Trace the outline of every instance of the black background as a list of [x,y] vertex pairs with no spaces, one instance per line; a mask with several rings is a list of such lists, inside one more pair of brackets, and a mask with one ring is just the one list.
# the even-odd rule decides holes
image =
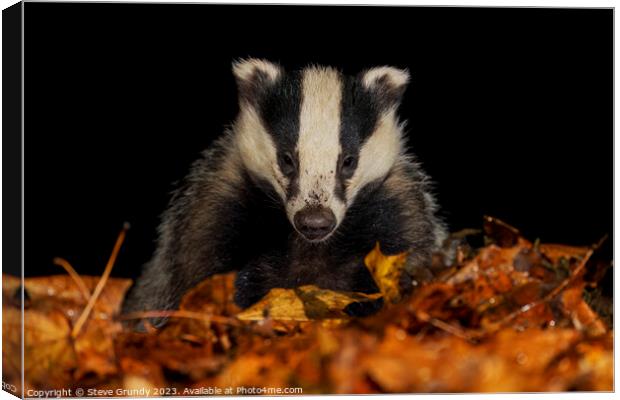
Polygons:
[[21,276],[22,268],[22,250],[21,245],[22,231],[21,220],[22,216],[21,175],[22,110],[22,51],[21,47],[22,19],[22,4],[18,3],[2,10],[2,115],[2,143],[3,149],[2,162],[3,170],[2,174],[3,198],[2,210],[3,218],[3,231],[11,233],[3,236],[2,272],[16,276]]
[[298,68],[308,63],[331,64],[350,74],[371,66],[387,64],[410,68],[413,80],[402,104],[401,116],[409,121],[410,145],[435,181],[440,204],[452,230],[480,226],[483,214],[495,215],[520,228],[530,238],[585,246],[612,232],[613,196],[613,71],[613,10],[534,9],[325,7],[111,4],[57,4],[25,3],[25,275],[62,273],[51,261],[54,256],[66,257],[81,273],[100,274],[124,220],[133,225],[113,274],[134,277],[153,252],[157,219],[165,207],[172,182],[182,178],[194,158],[231,122],[237,111],[235,85],[229,69],[233,58],[255,56],[281,62],[286,68]]

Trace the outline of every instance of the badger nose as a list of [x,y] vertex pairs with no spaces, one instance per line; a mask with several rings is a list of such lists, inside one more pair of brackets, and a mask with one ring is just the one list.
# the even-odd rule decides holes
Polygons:
[[331,210],[323,207],[306,207],[295,214],[294,219],[294,223],[297,230],[305,237],[309,240],[319,240],[327,236],[334,228],[336,224],[336,220],[335,216]]

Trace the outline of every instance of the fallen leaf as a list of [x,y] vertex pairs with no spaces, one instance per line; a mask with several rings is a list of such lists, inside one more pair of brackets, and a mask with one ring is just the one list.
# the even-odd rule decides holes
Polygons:
[[[71,332],[87,301],[85,293],[94,293],[98,277],[61,276],[28,278],[25,283],[26,365],[26,388],[41,389],[83,387],[114,391],[119,388],[130,390],[165,388],[173,395],[216,395],[216,389],[230,388],[233,395],[254,394],[292,394],[260,391],[299,388],[302,394],[439,393],[468,392],[613,391],[613,331],[586,300],[609,266],[590,257],[598,246],[577,247],[530,242],[508,224],[488,217],[484,222],[488,244],[477,249],[466,243],[451,266],[441,266],[445,259],[437,257],[432,281],[419,281],[411,296],[405,296],[400,287],[407,255],[385,256],[377,246],[365,260],[382,293],[371,295],[330,291],[311,285],[288,289],[272,289],[261,301],[242,312],[233,302],[235,273],[211,276],[185,295],[178,310],[154,310],[137,315],[117,316],[128,281],[111,279],[106,283],[78,335],[73,339]],[[20,378],[19,346],[21,281],[16,277],[3,276],[3,376]],[[158,330],[152,327],[145,333],[131,332],[117,324],[121,318],[145,319],[157,317],[169,317],[168,324]],[[353,307],[374,306],[385,299],[391,304],[368,318],[351,318],[348,313]]]
[[307,321],[315,319],[336,319],[349,318],[344,310],[349,305],[353,303],[373,302],[380,298],[380,294],[367,295],[362,293],[344,292],[337,292],[319,288],[313,285],[307,285],[294,289],[287,289],[277,288],[270,290],[268,294],[256,304],[237,314],[237,318],[241,320],[261,320],[267,318],[286,321]]
[[384,255],[381,251],[379,242],[374,249],[366,256],[364,261],[386,301],[390,303],[397,303],[402,299],[401,278],[405,271],[405,266],[407,258],[407,253],[403,253],[396,255]]

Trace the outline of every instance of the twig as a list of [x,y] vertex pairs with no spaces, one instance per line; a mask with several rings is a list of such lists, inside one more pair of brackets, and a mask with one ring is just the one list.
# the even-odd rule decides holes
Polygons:
[[574,281],[575,278],[584,270],[587,263],[594,251],[594,249],[590,249],[584,256],[579,265],[575,269],[571,275],[549,293],[542,299],[537,302],[534,302],[530,304],[539,303],[537,305],[541,303],[546,302],[550,300],[556,296],[567,286]]
[[146,332],[146,333],[151,334],[157,332],[157,328],[155,328],[148,320],[144,320],[146,321],[143,321],[143,325]]
[[604,235],[598,242],[591,246],[592,249],[596,251],[597,250],[606,242],[609,236],[606,232]]
[[74,339],[78,335],[82,327],[90,314],[95,303],[103,290],[108,279],[122,244],[125,238],[127,230],[129,229],[129,224],[125,223],[117,239],[105,269],[101,277],[96,286],[94,291],[82,313],[73,328],[71,335]]
[[84,282],[79,275],[66,259],[58,257],[54,257],[53,262],[54,264],[61,267],[65,269],[65,270],[70,276],[73,280],[77,286],[85,301],[86,301],[90,298],[91,294]]
[[518,316],[541,304],[546,303],[554,298],[571,283],[574,281],[585,268],[587,262],[595,250],[590,249],[584,256],[579,264],[572,273],[572,274],[563,281],[550,292],[541,299],[534,301],[523,306],[517,310],[509,314],[496,323],[494,324],[494,328],[490,330],[477,330],[472,333],[472,338],[480,338],[501,328]]
[[434,318],[430,318],[428,321],[430,324],[455,336],[466,340],[470,341],[475,338],[469,334],[466,330],[460,329],[462,328],[447,323],[438,319]]
[[435,327],[451,334],[457,337],[467,340],[471,340],[473,338],[466,331],[457,326],[452,325],[448,323],[433,317],[426,313],[427,312],[419,311],[416,314],[416,318],[421,321],[426,322]]
[[171,310],[167,311],[150,311],[134,312],[119,316],[118,319],[123,320],[141,319],[150,318],[167,318],[171,317],[176,318],[182,318],[199,320],[210,323],[211,322],[222,323],[236,326],[240,326],[239,321],[233,318],[224,316],[212,315],[196,312],[184,310]]
[[416,317],[420,320],[428,323],[457,337],[470,341],[480,339],[489,334],[495,332],[520,315],[539,305],[547,302],[554,298],[578,277],[585,268],[587,262],[595,250],[591,248],[584,256],[579,264],[570,275],[543,298],[524,305],[517,310],[511,313],[492,325],[491,329],[463,329],[432,317],[424,312],[417,312]]

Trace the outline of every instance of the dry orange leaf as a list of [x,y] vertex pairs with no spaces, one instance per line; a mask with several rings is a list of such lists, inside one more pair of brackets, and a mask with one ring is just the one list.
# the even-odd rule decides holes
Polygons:
[[400,285],[400,280],[403,273],[405,273],[405,265],[407,258],[407,253],[403,253],[396,255],[384,255],[381,251],[378,241],[375,247],[366,257],[364,261],[386,301],[390,303],[396,303],[400,301],[402,297]]
[[[583,298],[584,287],[598,282],[604,270],[587,261],[596,247],[587,248],[533,243],[521,237],[519,231],[496,219],[486,217],[484,230],[489,244],[476,250],[470,248],[460,252],[456,262],[430,282],[419,282],[411,296],[405,299],[400,287],[408,255],[383,255],[378,244],[364,260],[381,291],[374,295],[335,292],[309,285],[291,289],[273,289],[260,302],[241,312],[233,302],[235,273],[212,276],[184,295],[179,310],[155,310],[124,319],[168,316],[170,323],[158,330],[151,326],[144,334],[121,329],[116,316],[129,281],[112,279],[100,287],[99,299],[90,298],[92,309],[75,339],[70,336],[90,294],[94,293],[99,278],[76,276],[30,278],[26,280],[26,388],[45,389],[73,386],[112,389],[166,388],[171,395],[208,395],[204,388],[232,388],[234,395],[240,387],[301,388],[303,394],[322,393],[341,394],[376,393],[613,390],[613,332]],[[5,276],[3,280],[3,378],[20,378],[19,354],[9,350],[19,348],[19,278]],[[346,314],[351,305],[385,300],[393,304],[367,319],[351,318]]]
[[369,295],[361,293],[345,292],[339,292],[323,289],[313,285],[307,285],[292,289],[273,288],[262,300],[236,315],[239,320],[261,320],[267,318],[285,321],[306,321],[318,319],[339,319],[348,317],[344,310],[349,304],[368,301],[374,301],[380,298],[380,294]]

